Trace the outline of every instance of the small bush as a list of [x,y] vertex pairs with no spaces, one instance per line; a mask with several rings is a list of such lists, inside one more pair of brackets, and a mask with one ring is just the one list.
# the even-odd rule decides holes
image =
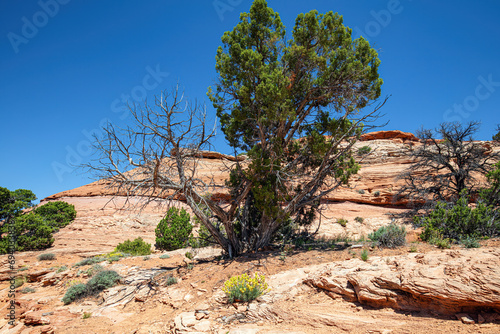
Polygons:
[[346,227],[346,226],[348,222],[346,219],[342,218],[340,219],[339,220],[338,218],[337,223],[344,227]]
[[99,256],[97,257],[86,258],[73,265],[75,267],[90,265],[98,263],[105,261],[105,258]]
[[41,261],[45,261],[54,260],[56,258],[55,254],[51,253],[44,253],[46,254],[41,254],[38,256],[38,260]]
[[66,293],[62,299],[62,300],[65,305],[69,304],[74,301],[85,297],[87,294],[87,288],[85,284],[80,283],[75,285],[70,286]]
[[365,155],[371,152],[371,147],[367,146],[362,146],[364,147],[360,147],[357,152],[358,152],[358,155]]
[[129,254],[120,252],[115,250],[115,251],[112,252],[104,255],[102,257],[110,263],[118,261],[125,257],[127,257],[131,255]]
[[463,244],[464,247],[469,248],[480,248],[481,246],[477,239],[473,237],[467,236],[461,239],[460,238],[460,243]]
[[242,274],[244,275],[230,277],[230,279],[226,281],[222,290],[225,292],[228,298],[231,303],[236,301],[247,302],[253,300],[257,298],[268,291],[268,286],[265,280],[265,276],[256,274],[255,273],[254,278],[250,278],[247,274]]
[[380,196],[380,191],[375,191],[374,194],[375,198],[376,197]]
[[354,220],[359,223],[363,223],[364,222],[364,218],[360,217],[355,217],[355,219]]
[[175,284],[177,284],[177,279],[175,277],[171,276],[169,276],[166,281],[166,284],[169,286]]
[[82,316],[82,319],[87,319],[91,317],[91,313],[89,312],[84,312]]
[[439,235],[442,239],[450,239],[459,242],[461,239],[468,238],[492,237],[500,234],[500,220],[493,206],[488,206],[481,200],[477,202],[475,208],[468,207],[469,197],[464,192],[454,205],[453,203],[438,202],[433,210],[427,215],[423,217],[416,217],[415,222],[419,225],[424,227],[424,230],[420,237],[423,241],[429,241]]
[[19,267],[18,272],[29,270],[29,266],[24,266],[20,268]]
[[172,207],[168,211],[164,219],[162,219],[155,230],[156,240],[156,248],[162,249],[170,251],[182,248],[187,244],[193,227],[191,223],[189,214],[183,209],[179,210],[178,208]]
[[19,276],[15,278],[14,282],[14,286],[16,289],[21,286],[26,282],[26,280],[24,276]]
[[144,242],[142,238],[138,237],[132,241],[128,240],[124,241],[123,243],[119,243],[117,247],[115,248],[115,252],[119,252],[126,253],[130,254],[134,256],[139,256],[150,255],[151,253],[151,244]]
[[87,289],[89,295],[93,295],[97,294],[102,291],[117,284],[121,278],[117,272],[110,270],[105,270],[98,273],[88,281],[86,285]]
[[102,271],[104,271],[104,267],[98,264],[94,264],[93,266],[86,271],[86,275],[87,273],[88,277],[92,277],[98,273]]
[[148,256],[144,256],[143,259],[145,261],[149,260],[151,258]]
[[405,245],[406,241],[405,236],[406,238],[406,230],[404,226],[399,227],[395,224],[389,224],[391,225],[381,227],[376,231],[368,235],[369,239],[377,243],[380,247],[394,248]]
[[58,268],[57,273],[58,273],[68,270],[68,267],[64,265]]
[[28,287],[23,287],[25,288],[21,289],[21,293],[25,294],[30,293],[34,293],[36,290],[34,288]]
[[409,252],[413,252],[411,253],[416,252],[418,251],[416,250],[418,250],[416,245],[412,245],[409,250]]
[[87,296],[91,296],[95,295],[108,288],[113,286],[118,283],[121,278],[117,272],[110,270],[104,270],[99,272],[85,284],[79,283],[75,280],[74,284],[70,284],[68,289],[65,295],[62,300],[64,304],[68,304],[78,299],[83,298]]
[[68,281],[67,281],[65,285],[69,288],[69,287],[83,283],[82,282],[82,281],[78,279],[72,279]]
[[445,238],[443,239],[435,239],[430,242],[430,243],[434,244],[439,248],[443,249],[447,249],[451,248],[450,240],[449,238]]
[[363,189],[359,189],[357,192],[360,194],[364,194],[365,192],[365,190]]
[[363,250],[360,255],[360,256],[363,261],[367,261],[369,256],[369,253],[367,249],[363,249]]
[[158,257],[161,259],[166,259],[170,258],[170,255],[166,254],[164,254]]
[[185,255],[185,257],[191,260],[193,259],[193,254],[190,252],[186,252]]

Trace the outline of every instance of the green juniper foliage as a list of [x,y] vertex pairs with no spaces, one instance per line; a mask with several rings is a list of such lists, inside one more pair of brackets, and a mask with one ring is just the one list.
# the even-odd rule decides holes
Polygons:
[[[339,146],[341,140],[353,143],[361,134],[363,126],[359,112],[380,96],[382,81],[378,74],[379,59],[376,52],[363,37],[352,40],[352,30],[344,26],[342,16],[332,12],[320,14],[315,10],[297,16],[290,40],[286,40],[285,28],[278,14],[268,7],[265,0],[254,0],[249,13],[242,13],[239,22],[232,31],[225,32],[215,58],[219,79],[215,86],[210,88],[208,94],[216,110],[226,139],[236,151],[246,151],[249,163],[244,167],[238,164],[232,171],[228,183],[233,198],[241,199],[240,210],[235,210],[237,226],[226,231],[232,245],[236,252],[244,247],[257,248],[266,245],[282,224],[292,218],[298,226],[308,225],[315,219],[320,198],[340,185],[347,183],[351,175],[357,173],[359,167],[355,162],[351,150]],[[334,180],[327,184],[328,191],[320,192],[328,177]],[[303,182],[294,182],[300,178]]]
[[32,207],[36,197],[30,190],[20,189],[13,191],[0,187],[0,254],[4,254],[8,252],[9,242],[9,237],[14,234],[16,241],[15,246],[17,251],[39,250],[51,247],[54,241],[53,234],[63,227],[67,226],[77,216],[73,206],[61,201],[55,202],[50,202],[35,209],[28,213],[23,214],[24,209]]
[[178,208],[172,207],[168,211],[165,217],[160,222],[155,230],[156,238],[156,247],[160,249],[169,251],[178,249],[186,246],[192,231],[193,226],[190,222],[190,215],[183,209],[179,210]]
[[73,205],[71,205],[63,201],[53,201],[45,204],[33,210],[34,213],[44,217],[48,221],[47,224],[55,231],[66,226],[72,222],[76,217],[76,211]]

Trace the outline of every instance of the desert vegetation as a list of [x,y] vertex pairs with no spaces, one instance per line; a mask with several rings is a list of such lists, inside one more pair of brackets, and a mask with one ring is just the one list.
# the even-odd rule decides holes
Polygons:
[[[321,199],[349,181],[350,177],[359,170],[352,147],[363,131],[369,129],[370,122],[377,119],[378,111],[385,101],[379,101],[382,80],[378,74],[379,59],[377,53],[364,38],[352,39],[352,30],[344,25],[342,17],[331,12],[320,14],[315,11],[299,15],[288,41],[279,15],[270,8],[264,0],[256,0],[234,29],[225,33],[216,55],[217,82],[207,92],[214,106],[227,142],[234,149],[235,157],[242,152],[246,153],[248,163],[228,166],[229,207],[204,196],[214,186],[195,178],[198,162],[203,150],[209,147],[214,136],[214,128],[209,127],[203,107],[186,101],[178,89],[157,98],[154,106],[130,106],[136,124],[120,132],[110,124],[104,129],[105,137],[95,144],[102,157],[88,167],[110,181],[115,188],[132,196],[169,197],[182,194],[195,215],[211,236],[231,257],[267,246],[281,227],[291,219],[297,228],[308,226],[319,215]],[[163,248],[177,247],[185,240],[167,241],[163,235]]]
[[35,194],[30,190],[22,189],[11,191],[6,188],[0,187],[0,254],[7,254],[13,246],[13,251],[18,251],[39,250],[48,248],[54,243],[53,233],[66,226],[72,222],[76,216],[76,212],[74,206],[62,201],[50,202],[40,206],[30,211],[36,198]]

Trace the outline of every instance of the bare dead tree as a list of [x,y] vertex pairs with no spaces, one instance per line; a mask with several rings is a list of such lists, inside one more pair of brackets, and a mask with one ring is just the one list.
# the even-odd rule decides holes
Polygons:
[[[399,189],[398,196],[407,198],[417,207],[437,201],[457,201],[462,191],[466,191],[469,196],[476,193],[480,184],[479,177],[492,169],[493,165],[499,158],[499,154],[491,152],[488,146],[474,140],[473,136],[479,129],[480,122],[470,122],[465,125],[454,123],[442,123],[435,131],[422,129],[416,133],[422,144],[408,153],[416,161],[399,176],[404,181],[404,185]],[[437,135],[442,139],[436,139]]]
[[210,223],[211,218],[200,208],[205,205],[225,224],[226,230],[230,230],[229,220],[223,209],[209,198],[203,196],[217,185],[213,182],[201,177],[197,173],[202,152],[210,145],[210,140],[215,136],[215,124],[213,128],[207,127],[205,110],[199,104],[187,102],[177,86],[170,94],[165,93],[155,99],[155,105],[152,109],[147,103],[144,107],[133,106],[129,108],[133,116],[134,126],[121,129],[109,124],[104,129],[104,138],[96,140],[95,147],[100,156],[85,167],[97,172],[98,177],[104,179],[115,194],[142,198],[146,204],[156,199],[176,199],[182,195],[195,214],[209,230],[211,234],[224,249],[229,250],[227,239],[217,225]]

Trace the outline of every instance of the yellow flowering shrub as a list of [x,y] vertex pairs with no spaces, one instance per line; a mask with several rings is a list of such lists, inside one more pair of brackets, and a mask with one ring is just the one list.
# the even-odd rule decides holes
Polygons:
[[232,277],[225,282],[222,290],[226,293],[230,302],[239,301],[247,302],[255,299],[270,290],[265,280],[265,276],[256,273],[253,278],[246,274],[241,275]]

